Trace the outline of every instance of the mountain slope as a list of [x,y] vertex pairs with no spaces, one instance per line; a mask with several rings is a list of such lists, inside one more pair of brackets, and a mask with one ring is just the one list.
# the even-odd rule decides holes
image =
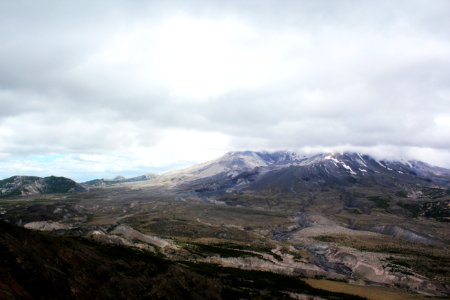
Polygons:
[[73,192],[81,192],[86,191],[84,187],[72,180],[64,177],[58,177],[52,176],[48,177],[24,176],[14,176],[0,181],[0,197],[33,195],[40,194],[49,194]]
[[183,170],[167,173],[155,179],[154,184],[176,187],[181,190],[190,190],[205,195],[209,195],[234,191],[271,189],[281,192],[286,192],[296,190],[314,190],[326,188],[342,188],[356,185],[370,187],[376,186],[393,187],[409,187],[418,185],[431,187],[438,186],[445,188],[450,187],[450,170],[431,166],[423,162],[411,161],[394,161],[378,160],[368,155],[362,155],[358,153],[325,153],[308,156],[303,156],[290,152],[231,152],[218,159]]
[[169,172],[158,177],[150,184],[168,187],[175,187],[185,189],[203,189],[203,186],[208,186],[207,189],[224,189],[235,186],[241,186],[247,182],[245,178],[250,176],[276,168],[280,168],[295,164],[300,162],[302,158],[296,153],[284,151],[272,152],[263,152],[243,151],[241,152],[230,152],[219,158],[214,160],[196,165],[186,169]]
[[146,181],[154,179],[158,176],[157,175],[149,173],[144,175],[128,178],[126,178],[122,176],[118,176],[112,179],[95,179],[88,181],[82,183],[82,185],[89,187],[100,187],[116,185],[116,184],[129,183],[135,182]]
[[245,172],[252,172],[256,169],[263,169],[279,165],[288,165],[299,160],[297,154],[283,151],[277,152],[260,152],[245,151],[241,152],[230,152],[215,160],[199,164],[189,168],[166,173],[159,177],[156,181],[162,184],[175,184],[194,181],[206,178],[211,178],[216,176],[234,178]]
[[[440,176],[438,179],[431,166],[427,168],[427,173],[418,171],[410,162],[390,161],[379,161],[367,155],[361,155],[357,153],[346,153],[338,154],[318,154],[303,160],[297,165],[291,165],[287,168],[272,170],[262,175],[249,186],[250,189],[260,189],[271,186],[281,191],[287,191],[293,188],[310,190],[320,188],[340,188],[354,186],[375,187],[400,187],[420,185],[427,186],[439,184],[439,185],[448,186],[450,177]],[[423,162],[420,166],[428,166]]]

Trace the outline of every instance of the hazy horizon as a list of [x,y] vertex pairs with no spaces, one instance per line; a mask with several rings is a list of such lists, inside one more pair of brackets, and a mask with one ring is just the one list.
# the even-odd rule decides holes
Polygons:
[[328,151],[356,151],[382,158],[416,159],[450,169],[450,1],[277,1],[262,1],[132,1],[61,2],[55,1],[0,1],[0,179],[15,175],[66,176],[78,181],[165,172],[217,158],[229,151],[250,150],[285,150],[310,153]]
[[[269,153],[278,152],[294,152],[300,155],[303,155],[307,157],[319,154],[331,153],[357,153],[362,155],[367,154],[378,160],[398,160],[400,161],[413,160],[409,157],[398,155],[385,155],[381,152],[372,151],[371,153],[361,152],[356,149],[352,150],[343,148],[339,150],[327,149],[318,150],[314,149],[304,149],[303,151],[285,150],[271,150],[273,151],[260,150],[256,151],[248,150],[228,151],[221,156],[208,160],[196,162],[180,162],[176,165],[172,165],[159,169],[153,169],[153,171],[149,171],[144,169],[140,170],[137,170],[115,174],[107,173],[91,173],[77,177],[70,176],[70,174],[58,174],[38,172],[34,173],[19,174],[15,174],[7,177],[18,176],[39,176],[37,177],[60,176],[67,177],[81,183],[96,179],[100,179],[111,180],[120,177],[130,178],[148,174],[162,175],[173,171],[177,171],[200,165],[203,163],[207,163],[221,158],[229,153],[240,152],[271,152]],[[0,178],[1,180],[6,178]]]

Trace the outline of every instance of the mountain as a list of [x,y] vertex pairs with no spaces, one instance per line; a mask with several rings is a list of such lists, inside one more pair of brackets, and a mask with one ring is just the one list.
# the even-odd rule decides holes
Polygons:
[[134,177],[128,178],[122,176],[118,176],[112,179],[95,179],[88,181],[82,183],[82,185],[89,187],[101,187],[108,186],[125,183],[136,182],[152,180],[158,176],[149,172],[148,174],[146,174]]
[[206,195],[248,190],[270,190],[280,192],[294,192],[300,190],[319,190],[325,188],[343,188],[353,186],[364,186],[369,187],[378,186],[402,188],[408,188],[416,185],[450,187],[450,170],[431,166],[423,162],[415,161],[400,161],[378,160],[370,156],[352,152],[336,153],[324,153],[306,156],[291,152],[282,151],[274,152],[259,152],[245,151],[243,152],[231,152],[218,159],[191,167],[180,171],[170,172],[155,179],[154,183],[162,185],[175,187],[182,190],[193,190],[198,193]]
[[420,185],[427,186],[438,185],[450,187],[450,176],[440,171],[445,169],[432,167],[425,163],[421,162],[397,161],[378,160],[368,155],[362,155],[358,153],[333,153],[331,154],[318,154],[303,159],[298,163],[289,165],[287,168],[274,168],[263,174],[249,184],[249,189],[261,189],[269,187],[284,191],[296,189],[305,189],[340,188],[354,186],[375,187],[395,187],[400,188]]
[[154,183],[167,186],[175,186],[182,185],[186,183],[193,183],[204,180],[208,182],[223,181],[230,179],[237,181],[248,173],[254,174],[257,171],[264,171],[278,167],[286,167],[299,162],[301,158],[299,155],[293,152],[280,151],[276,152],[263,152],[244,151],[240,152],[230,152],[219,158],[214,160],[196,165],[186,169],[169,172],[157,177]]
[[52,176],[48,177],[24,176],[14,176],[6,179],[0,180],[0,197],[33,195],[42,194],[69,193],[67,192],[82,192],[87,190],[79,184],[69,178]]
[[[15,298],[1,293],[5,291],[18,297],[28,294],[35,298],[61,298],[59,292],[74,298],[92,298],[93,292],[101,298],[136,298],[138,294],[156,298],[214,298],[211,294],[191,295],[183,289],[215,292],[218,298],[271,298],[304,297],[291,287],[299,287],[298,276],[309,278],[310,283],[325,289],[337,284],[349,293],[368,297],[385,292],[383,299],[413,299],[412,293],[449,298],[450,292],[450,175],[450,171],[418,161],[384,160],[353,152],[304,155],[291,152],[244,152],[229,152],[220,158],[182,170],[170,172],[147,180],[127,181],[123,177],[97,181],[98,185],[84,193],[54,195],[49,203],[47,197],[34,197],[0,201],[0,257],[8,257],[0,265],[0,298]],[[36,235],[24,229],[48,231],[45,235]],[[7,228],[1,221],[25,228]],[[168,268],[159,268],[160,258]],[[314,280],[310,278],[326,278],[334,281]],[[43,290],[50,291],[45,295],[35,293]],[[282,291],[282,295],[270,294]],[[34,247],[23,247],[25,243]]]

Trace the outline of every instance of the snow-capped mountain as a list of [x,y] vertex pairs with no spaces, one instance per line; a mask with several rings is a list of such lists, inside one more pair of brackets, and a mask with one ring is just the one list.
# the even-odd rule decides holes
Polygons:
[[371,185],[392,186],[396,185],[433,184],[450,186],[450,170],[431,166],[425,163],[416,161],[398,161],[378,160],[368,155],[350,152],[338,153],[323,153],[312,155],[302,155],[289,151],[263,152],[242,151],[244,152],[230,152],[215,160],[204,163],[179,171],[170,172],[160,176],[151,182],[156,184],[193,190],[199,192],[223,192],[237,190],[274,188],[278,190],[289,190],[305,188],[309,189],[317,187],[330,186]]

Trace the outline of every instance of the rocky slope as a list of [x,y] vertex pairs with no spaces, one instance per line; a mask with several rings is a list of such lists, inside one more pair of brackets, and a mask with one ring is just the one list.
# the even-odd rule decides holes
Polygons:
[[431,166],[425,163],[416,161],[396,161],[378,160],[370,156],[357,153],[323,153],[309,156],[301,155],[291,152],[257,152],[246,151],[242,152],[231,152],[218,159],[191,167],[183,170],[166,173],[152,180],[149,184],[177,188],[181,190],[193,190],[199,194],[208,196],[228,192],[250,190],[258,191],[267,189],[293,193],[297,190],[319,190],[325,188],[338,188],[349,187],[354,185],[371,187],[375,186],[394,187],[410,187],[418,185],[433,187],[438,186],[446,189],[450,188],[450,170]]
[[128,178],[122,176],[118,176],[112,179],[95,179],[88,181],[82,183],[83,186],[90,187],[102,187],[111,186],[119,184],[130,183],[145,181],[148,181],[156,178],[158,176],[155,174],[149,173],[144,175]]
[[64,177],[58,177],[52,176],[48,177],[22,176],[14,176],[0,181],[0,197],[33,195],[44,194],[67,193],[86,191],[84,187],[72,180]]

